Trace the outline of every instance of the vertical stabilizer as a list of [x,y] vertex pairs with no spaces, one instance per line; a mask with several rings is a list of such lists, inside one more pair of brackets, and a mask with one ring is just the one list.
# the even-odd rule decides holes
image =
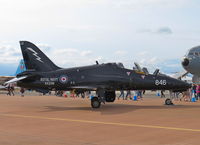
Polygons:
[[27,41],[20,41],[20,45],[21,47],[22,53],[24,60],[25,66],[27,70],[32,70],[44,72],[58,70],[56,69],[61,69],[55,65],[39,48],[32,43]]

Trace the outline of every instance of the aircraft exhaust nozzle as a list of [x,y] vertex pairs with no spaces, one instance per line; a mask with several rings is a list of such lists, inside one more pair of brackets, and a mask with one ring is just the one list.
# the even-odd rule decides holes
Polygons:
[[182,62],[183,67],[184,66],[188,66],[189,64],[190,63],[188,58],[184,58]]

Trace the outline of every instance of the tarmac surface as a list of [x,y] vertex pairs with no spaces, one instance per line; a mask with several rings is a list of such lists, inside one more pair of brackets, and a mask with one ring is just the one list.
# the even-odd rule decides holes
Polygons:
[[51,96],[27,96],[23,97],[17,96],[7,96],[0,93],[0,145],[162,145],[200,145],[200,102],[185,102],[175,101],[175,106],[167,106],[163,105],[164,99],[151,97],[151,95],[146,95],[144,99],[140,101],[122,100],[117,100],[113,103],[109,103],[102,105],[100,109],[91,109],[89,99],[73,98],[67,98]]

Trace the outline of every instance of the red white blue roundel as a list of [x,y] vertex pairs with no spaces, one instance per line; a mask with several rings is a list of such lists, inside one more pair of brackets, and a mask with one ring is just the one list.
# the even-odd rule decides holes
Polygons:
[[59,81],[64,84],[68,82],[68,77],[66,75],[62,75],[61,77],[60,75]]

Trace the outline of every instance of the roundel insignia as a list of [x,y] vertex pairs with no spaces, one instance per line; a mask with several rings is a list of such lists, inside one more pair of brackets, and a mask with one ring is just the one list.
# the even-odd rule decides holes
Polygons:
[[60,83],[65,84],[68,82],[68,77],[66,75],[62,75],[62,77],[61,75],[59,79]]
[[21,64],[20,69],[23,70],[24,68],[23,64],[22,66]]
[[145,79],[145,75],[141,75],[142,79]]
[[127,72],[127,75],[130,76],[131,72]]

